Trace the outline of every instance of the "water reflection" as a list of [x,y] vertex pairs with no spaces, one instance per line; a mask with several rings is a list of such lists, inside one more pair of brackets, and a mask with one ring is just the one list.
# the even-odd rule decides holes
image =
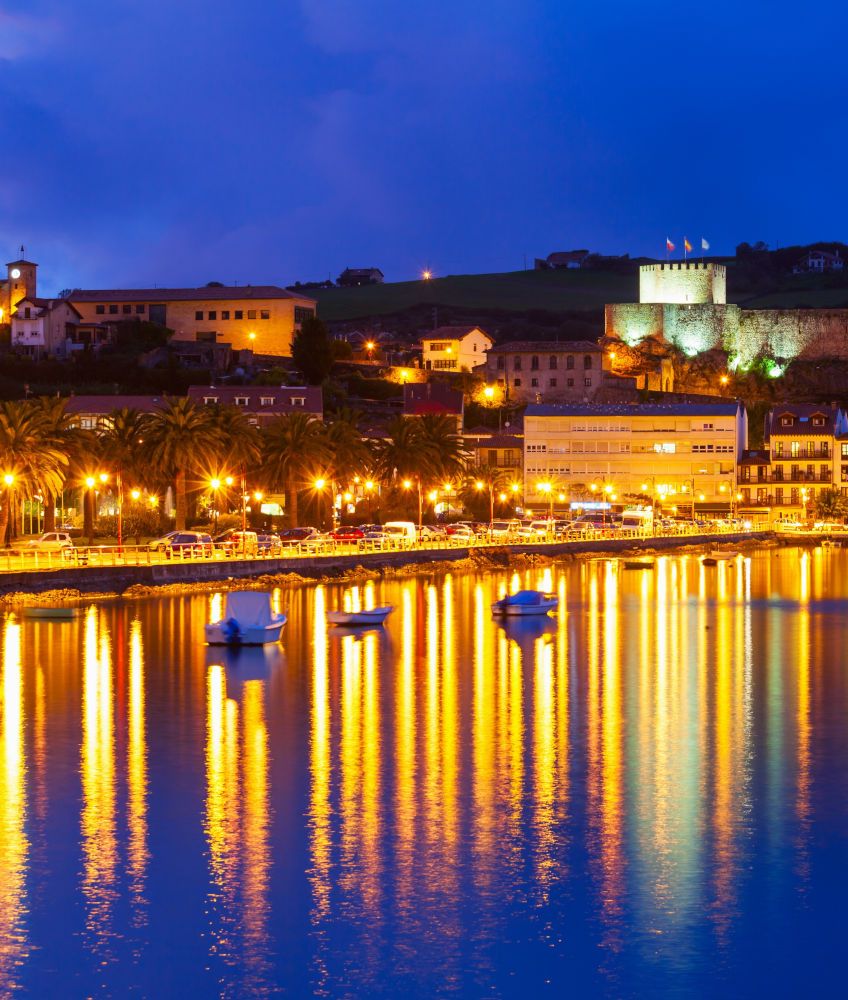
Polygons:
[[[585,994],[622,993],[625,982],[673,984],[683,994],[696,976],[739,974],[742,940],[766,979],[769,967],[751,927],[769,919],[770,949],[791,948],[798,934],[768,915],[814,908],[829,884],[812,841],[822,811],[845,796],[826,760],[845,757],[847,696],[839,674],[848,553],[783,551],[734,557],[711,567],[688,555],[657,557],[651,571],[630,572],[611,559],[487,574],[450,572],[400,581],[278,590],[274,600],[289,611],[285,651],[207,652],[197,639],[223,595],[98,605],[67,626],[3,619],[0,724],[0,979],[3,991],[62,992],[37,970],[59,968],[66,953],[82,993],[155,993],[150,962],[181,961],[183,982],[200,973],[207,992],[233,996],[266,994],[282,988],[298,995],[509,993],[520,968],[529,994],[574,980]],[[496,596],[527,586],[557,592],[560,612],[548,620],[500,624],[489,613]],[[384,630],[327,629],[326,608],[385,604],[398,608]],[[62,926],[52,931],[48,908],[55,895],[62,900]]]
[[[268,989],[271,972],[269,923],[270,915],[269,883],[271,867],[268,734],[265,711],[265,681],[258,678],[242,679],[240,701],[228,696],[225,665],[211,662],[207,667],[206,732],[206,800],[204,826],[209,855],[209,902],[211,955],[222,962],[232,976],[221,972],[219,982],[227,995],[260,994]],[[268,653],[260,649],[230,654],[229,663],[234,674],[248,675],[265,670]]]
[[0,881],[0,981],[9,994],[20,988],[20,970],[29,952],[26,922],[28,910],[26,891],[29,845],[26,829],[26,765],[24,753],[24,731],[25,725],[21,652],[21,625],[11,616],[6,623],[3,636],[2,715],[2,766],[0,770],[0,858],[2,862],[2,877]]

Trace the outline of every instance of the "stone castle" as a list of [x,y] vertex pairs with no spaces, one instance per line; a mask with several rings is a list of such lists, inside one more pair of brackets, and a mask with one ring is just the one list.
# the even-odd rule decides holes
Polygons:
[[722,348],[743,368],[761,356],[782,365],[792,360],[848,359],[848,309],[781,309],[747,310],[726,302],[726,267],[718,264],[686,261],[644,265],[640,267],[640,302],[607,305],[605,312],[605,334],[633,346],[650,337],[673,344],[690,357],[715,348]]

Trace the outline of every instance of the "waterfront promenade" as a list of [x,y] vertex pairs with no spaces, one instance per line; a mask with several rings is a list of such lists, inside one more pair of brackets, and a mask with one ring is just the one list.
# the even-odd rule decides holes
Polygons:
[[266,553],[244,557],[217,549],[203,551],[161,552],[142,546],[103,546],[79,547],[63,552],[6,552],[0,555],[0,593],[73,589],[91,592],[121,592],[135,585],[151,586],[292,574],[314,579],[339,575],[360,568],[378,570],[420,564],[458,561],[474,556],[508,559],[522,555],[555,556],[626,553],[635,550],[671,550],[685,546],[706,546],[761,541],[774,538],[774,532],[762,528],[741,531],[678,528],[650,534],[633,529],[571,533],[561,538],[489,540],[484,536],[474,539],[429,539],[418,544],[395,540],[326,541],[321,544],[294,545],[274,554]]

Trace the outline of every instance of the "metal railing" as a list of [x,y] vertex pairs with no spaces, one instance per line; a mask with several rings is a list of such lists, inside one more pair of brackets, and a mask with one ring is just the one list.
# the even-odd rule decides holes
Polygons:
[[23,547],[0,550],[0,574],[28,571],[49,571],[106,567],[258,562],[272,562],[282,559],[329,559],[337,556],[364,555],[383,552],[419,551],[425,556],[427,552],[455,549],[487,549],[517,546],[530,548],[558,543],[574,543],[604,540],[647,540],[651,538],[735,534],[768,530],[764,524],[744,529],[734,525],[701,527],[697,525],[681,524],[648,530],[639,528],[597,527],[528,533],[519,531],[491,536],[486,532],[472,536],[437,536],[415,541],[403,538],[362,539],[345,541],[322,538],[278,546],[254,553],[228,550],[204,545],[162,550],[144,546],[83,546],[47,551]]

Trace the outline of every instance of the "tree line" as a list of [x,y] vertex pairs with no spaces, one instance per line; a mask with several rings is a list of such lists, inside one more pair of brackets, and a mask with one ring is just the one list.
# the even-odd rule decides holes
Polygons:
[[84,502],[94,502],[86,483],[101,475],[108,477],[109,489],[142,489],[156,496],[173,489],[176,529],[185,529],[192,505],[208,490],[210,481],[228,476],[251,491],[285,494],[288,524],[298,526],[302,496],[314,494],[313,484],[320,481],[342,492],[359,477],[379,483],[382,490],[405,495],[414,507],[414,498],[449,480],[460,484],[485,473],[486,488],[494,488],[492,472],[471,469],[455,420],[443,415],[393,418],[379,438],[365,438],[359,429],[357,413],[342,409],[326,423],[304,413],[284,414],[257,428],[238,407],[200,404],[183,397],[168,399],[154,413],[120,408],[100,420],[97,429],[80,428],[77,415],[67,413],[67,399],[43,397],[0,403],[0,537],[5,540],[11,512],[20,500],[42,499],[45,531],[54,531],[57,498],[67,490],[79,490],[87,517],[93,515]]

